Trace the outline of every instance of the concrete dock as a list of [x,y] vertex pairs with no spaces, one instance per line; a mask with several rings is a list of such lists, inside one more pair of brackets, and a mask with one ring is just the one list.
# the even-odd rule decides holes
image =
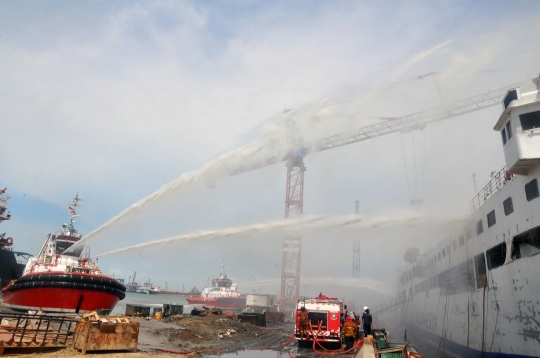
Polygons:
[[374,348],[372,344],[364,344],[356,355],[355,358],[376,358]]

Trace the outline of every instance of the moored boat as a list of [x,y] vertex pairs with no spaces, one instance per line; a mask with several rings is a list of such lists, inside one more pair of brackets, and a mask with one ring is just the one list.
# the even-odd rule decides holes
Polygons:
[[213,279],[212,282],[211,287],[207,287],[202,291],[200,296],[190,296],[187,300],[189,304],[201,304],[208,307],[212,307],[226,309],[240,310],[245,308],[247,296],[239,293],[237,287],[225,273],[225,268],[222,262],[222,269],[219,277]]
[[151,284],[150,280],[149,280],[142,286],[138,286],[136,292],[136,293],[145,294],[156,294],[160,293],[160,287]]
[[119,301],[125,297],[125,286],[113,278],[103,274],[95,262],[90,257],[90,249],[83,246],[69,249],[82,239],[82,235],[74,227],[75,218],[79,215],[75,212],[80,200],[77,194],[69,208],[70,224],[64,224],[62,228],[53,235],[48,235],[38,255],[29,259],[25,267],[22,277],[12,281],[2,291],[2,299],[5,306],[17,310],[35,310],[47,312],[78,313],[90,312],[96,310],[106,310],[111,311]]
[[[0,236],[0,287],[5,287],[11,280],[19,278],[22,274],[25,266],[25,262],[30,255],[22,252],[17,252],[12,250],[12,246],[14,241],[12,237],[6,237],[6,233],[2,233]],[[7,188],[0,191],[0,223],[10,220],[12,214],[8,211],[7,202],[11,197],[6,193]]]

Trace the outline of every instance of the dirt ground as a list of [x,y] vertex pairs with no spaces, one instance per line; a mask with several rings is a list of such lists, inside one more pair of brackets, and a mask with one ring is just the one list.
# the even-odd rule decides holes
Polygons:
[[[204,351],[208,353],[215,353],[232,352],[248,348],[259,348],[279,346],[288,341],[291,336],[294,327],[292,323],[269,323],[266,328],[213,315],[202,317],[198,316],[176,315],[162,321],[138,319],[131,319],[140,321],[140,328],[137,353],[129,352],[102,352],[96,353],[88,352],[89,355],[103,354],[107,357],[129,357],[133,358],[157,356],[164,357],[170,356],[178,357],[178,354],[170,354],[163,352],[168,350],[175,351]],[[58,350],[46,350],[29,352],[22,350],[6,350],[3,356],[32,357],[47,357],[56,358],[82,355],[73,348]],[[198,356],[198,353],[191,353],[192,356]],[[294,340],[289,346],[295,345]]]

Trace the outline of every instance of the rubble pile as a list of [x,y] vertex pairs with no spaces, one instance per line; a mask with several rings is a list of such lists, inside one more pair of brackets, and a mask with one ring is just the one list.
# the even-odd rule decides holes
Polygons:
[[292,328],[282,324],[277,324],[271,327],[259,327],[222,316],[215,315],[199,316],[191,316],[177,315],[165,319],[164,322],[172,324],[171,328],[161,328],[153,331],[154,336],[166,337],[169,343],[181,349],[186,350],[198,349],[235,350],[246,348],[258,348],[281,345],[289,339],[292,331]]

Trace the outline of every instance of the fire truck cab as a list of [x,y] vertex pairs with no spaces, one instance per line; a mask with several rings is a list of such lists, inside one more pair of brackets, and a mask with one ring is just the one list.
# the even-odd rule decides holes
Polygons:
[[[340,315],[343,311],[343,302],[337,298],[328,297],[322,294],[317,297],[298,301],[296,309],[295,330],[295,338],[299,344],[313,343],[314,339],[321,343],[326,343],[326,345],[335,345],[341,347],[341,338]],[[308,311],[309,326],[303,340],[301,337],[300,315],[302,306]]]

